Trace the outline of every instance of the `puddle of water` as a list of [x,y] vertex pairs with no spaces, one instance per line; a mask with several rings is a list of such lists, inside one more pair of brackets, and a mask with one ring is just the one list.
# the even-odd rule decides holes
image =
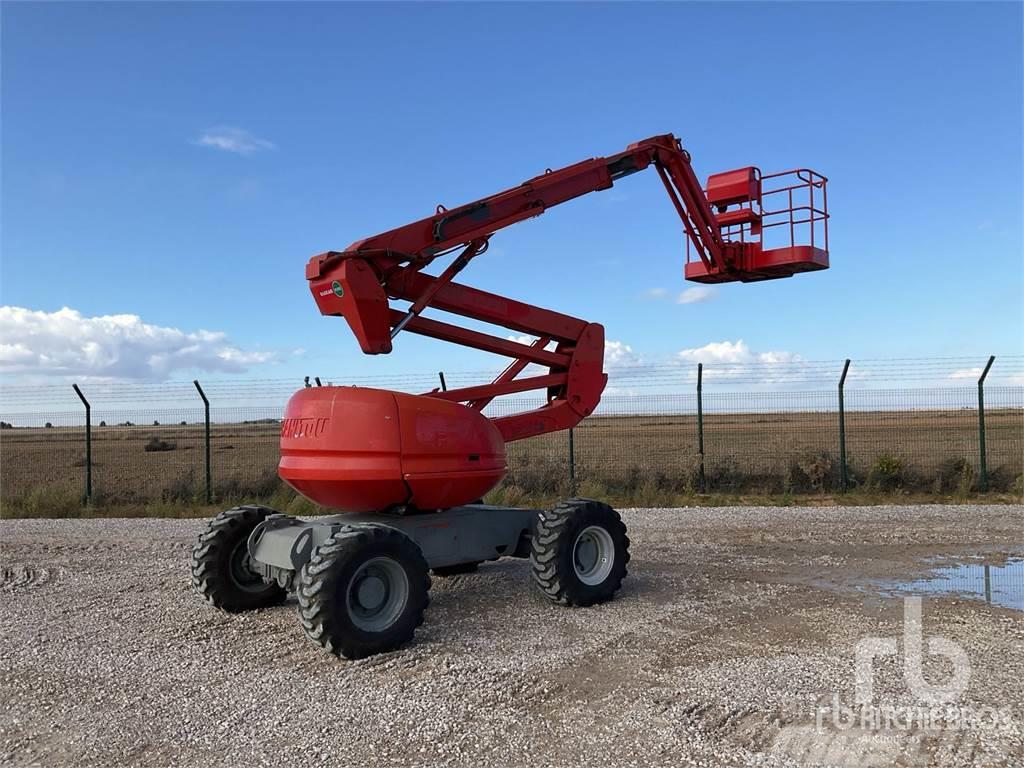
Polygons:
[[953,594],[974,599],[982,599],[991,604],[1018,610],[1024,610],[1024,558],[1012,558],[999,565],[995,565],[975,562],[937,568],[927,578],[891,585],[898,592],[922,595]]

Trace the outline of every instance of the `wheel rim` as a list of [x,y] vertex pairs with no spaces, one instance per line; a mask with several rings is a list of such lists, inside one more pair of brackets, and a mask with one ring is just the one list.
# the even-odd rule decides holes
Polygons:
[[589,526],[579,533],[576,539],[573,549],[573,565],[577,577],[584,585],[593,586],[601,583],[610,575],[615,559],[614,543],[610,534],[605,528],[598,526]]
[[364,562],[350,580],[346,593],[346,603],[351,620],[359,629],[369,632],[380,632],[385,630],[397,620],[405,608],[409,593],[409,581],[405,571],[397,561],[387,557],[377,557]]
[[262,577],[254,572],[250,566],[250,558],[246,539],[243,539],[236,544],[231,553],[228,571],[232,583],[241,590],[252,593],[264,591],[268,585],[263,581]]

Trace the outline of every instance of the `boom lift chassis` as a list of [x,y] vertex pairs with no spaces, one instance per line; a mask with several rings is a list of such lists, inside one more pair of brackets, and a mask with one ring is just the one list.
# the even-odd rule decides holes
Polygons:
[[[506,556],[530,558],[535,584],[554,603],[585,606],[609,600],[620,589],[629,559],[629,540],[619,515],[607,503],[573,498],[546,511],[484,505],[481,498],[505,476],[505,443],[572,427],[595,410],[608,377],[603,371],[604,327],[454,282],[454,277],[485,251],[494,232],[653,166],[681,219],[687,246],[686,279],[706,283],[775,279],[828,267],[827,178],[805,168],[764,176],[755,166],[712,175],[703,189],[679,140],[669,134],[646,139],[613,156],[587,160],[534,178],[517,187],[451,210],[439,206],[432,216],[310,259],[305,274],[321,314],[345,317],[364,354],[389,354],[396,335],[405,331],[509,357],[510,365],[490,383],[417,395],[354,387],[322,387],[301,389],[290,399],[282,422],[280,476],[301,494],[342,514],[302,521],[253,504],[229,509],[211,520],[192,550],[193,585],[213,606],[232,612],[270,606],[296,593],[302,624],[309,638],[331,653],[352,659],[396,648],[411,639],[429,601],[430,573],[443,577],[474,571],[480,563]],[[546,393],[542,407],[494,418],[482,414],[494,398],[533,390]],[[428,307],[533,337],[527,344],[423,316]],[[455,253],[454,259],[436,277],[422,271],[440,257]],[[531,363],[547,372],[519,378]],[[391,301],[409,302],[403,310],[391,306]]]

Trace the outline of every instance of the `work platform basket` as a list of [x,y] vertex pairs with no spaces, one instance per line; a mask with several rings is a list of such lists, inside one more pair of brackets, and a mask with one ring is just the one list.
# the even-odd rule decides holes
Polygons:
[[688,239],[685,279],[705,283],[716,283],[740,280],[745,282],[788,277],[798,273],[828,268],[829,262],[827,191],[827,178],[807,168],[764,175],[755,166],[709,176],[706,191],[723,239],[729,243],[739,244],[733,272],[718,272],[693,253],[692,242]]

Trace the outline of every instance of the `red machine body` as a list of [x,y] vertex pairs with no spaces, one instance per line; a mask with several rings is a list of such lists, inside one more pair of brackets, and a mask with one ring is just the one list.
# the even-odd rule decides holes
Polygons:
[[289,401],[282,424],[280,472],[296,490],[326,506],[354,512],[379,511],[403,504],[425,509],[444,508],[476,501],[499,482],[506,472],[505,443],[493,423],[478,412],[449,401],[384,390],[354,387],[317,387],[300,390]]
[[[604,328],[600,325],[457,283],[453,279],[471,260],[484,253],[494,232],[580,196],[612,187],[616,180],[654,166],[680,218],[687,239],[685,279],[704,283],[747,282],[780,278],[828,267],[827,178],[805,168],[766,176],[753,166],[710,176],[705,191],[691,168],[689,155],[672,134],[639,141],[617,155],[591,159],[531,179],[519,186],[453,209],[438,207],[434,215],[310,259],[305,272],[314,298],[322,314],[345,317],[364,354],[390,354],[394,338],[403,330],[512,358],[508,367],[492,381],[478,386],[413,395],[366,389],[329,387],[301,390],[290,400],[282,427],[279,475],[304,495],[321,504],[346,511],[427,510],[452,507],[478,499],[500,481],[505,472],[504,442],[569,428],[595,411],[608,378],[603,371]],[[542,389],[546,396],[542,407],[494,419],[481,413],[495,397]],[[534,337],[530,344],[421,316],[428,307]],[[436,260],[455,251],[459,253],[437,277],[423,270]],[[519,378],[530,363],[546,369],[543,374]],[[408,302],[403,310],[392,306],[392,301]]]

